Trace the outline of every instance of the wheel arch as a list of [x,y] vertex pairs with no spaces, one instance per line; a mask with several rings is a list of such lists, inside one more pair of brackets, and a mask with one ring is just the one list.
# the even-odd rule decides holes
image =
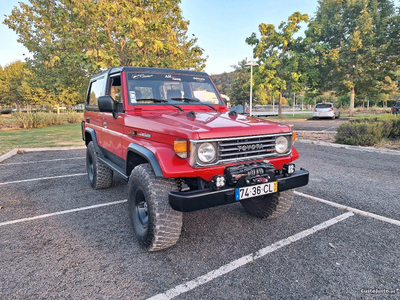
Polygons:
[[160,165],[154,153],[148,149],[135,143],[131,143],[127,148],[126,165],[126,175],[129,176],[134,168],[138,165],[146,163],[149,163],[152,168],[154,173],[156,177],[163,177],[163,173]]
[[86,146],[92,141],[94,145],[95,149],[95,150],[99,156],[103,157],[103,154],[100,149],[97,143],[97,140],[95,130],[91,128],[86,128],[85,131],[85,142]]

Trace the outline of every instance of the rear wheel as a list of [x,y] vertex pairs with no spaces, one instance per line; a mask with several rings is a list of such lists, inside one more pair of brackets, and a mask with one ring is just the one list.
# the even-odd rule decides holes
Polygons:
[[100,161],[96,152],[92,141],[87,145],[86,158],[86,165],[87,169],[88,177],[90,184],[93,189],[98,189],[107,188],[112,185],[113,177],[113,172],[107,165]]
[[174,210],[169,206],[168,196],[169,192],[178,190],[174,179],[157,178],[149,164],[142,164],[134,168],[131,174],[128,185],[128,206],[129,214],[134,231],[141,245],[142,245],[150,251],[158,251],[173,246],[178,240],[181,234],[182,222],[182,213]]
[[255,216],[261,218],[265,218],[272,219],[277,218],[285,214],[290,208],[292,204],[293,200],[293,190],[267,195],[266,196],[253,199],[248,199],[240,201],[241,205],[245,208],[246,211]]

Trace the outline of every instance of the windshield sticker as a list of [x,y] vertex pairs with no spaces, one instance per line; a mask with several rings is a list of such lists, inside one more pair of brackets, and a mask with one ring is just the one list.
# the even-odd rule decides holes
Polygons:
[[194,80],[201,82],[203,82],[207,79],[204,78],[198,77],[193,77],[193,81]]
[[135,91],[130,91],[130,95],[131,103],[136,103],[137,102],[136,99],[136,95]]
[[139,75],[132,75],[132,79],[136,79],[149,78],[153,77],[153,75],[137,74]]
[[167,78],[171,79],[175,81],[181,81],[181,78],[170,75],[165,75],[165,78]]

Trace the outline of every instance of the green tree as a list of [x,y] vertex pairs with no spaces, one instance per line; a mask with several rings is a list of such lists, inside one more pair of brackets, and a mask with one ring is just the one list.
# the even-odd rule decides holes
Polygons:
[[217,88],[221,94],[226,94],[226,95],[230,92],[231,86],[232,83],[235,76],[235,73],[233,72],[228,72],[230,73],[225,72],[221,74],[211,75],[211,77]]
[[187,29],[189,22],[184,19],[179,4],[181,0],[101,0],[97,1],[89,0],[29,0],[29,4],[20,3],[20,7],[15,7],[10,15],[5,18],[4,22],[19,35],[19,41],[29,50],[32,57],[29,62],[31,70],[39,80],[38,85],[54,98],[55,103],[63,102],[66,96],[75,91],[77,95],[83,95],[87,84],[87,76],[97,72],[101,69],[122,65],[131,66],[173,68],[202,70],[206,60],[203,56],[203,49],[196,45],[197,38],[187,38]]
[[279,99],[279,117],[282,118],[282,93],[290,85],[292,91],[301,91],[302,87],[300,79],[302,74],[299,72],[298,61],[296,54],[297,44],[301,42],[302,38],[295,38],[294,36],[301,28],[299,23],[303,22],[308,22],[308,15],[297,12],[288,17],[288,22],[281,22],[277,31],[274,25],[261,23],[259,29],[261,36],[259,39],[255,33],[246,39],[247,44],[254,46],[254,55],[260,64],[259,71],[259,75],[262,81],[260,87],[274,92],[278,91]]
[[4,98],[3,100],[3,91],[5,88],[5,75],[3,67],[0,64],[0,113],[1,115],[2,106],[7,104],[5,100]]
[[21,111],[21,106],[27,103],[27,102],[23,95],[22,83],[24,79],[24,63],[20,61],[16,61],[9,64],[2,68],[0,75],[0,100],[2,105],[11,105],[15,104],[18,110]]
[[237,65],[232,66],[235,70],[233,73],[233,80],[229,90],[228,95],[230,98],[232,105],[241,105],[245,106],[245,104],[250,98],[250,70],[244,65],[248,62],[245,58],[244,60],[240,61]]
[[308,39],[313,39],[313,50],[319,57],[318,67],[321,80],[319,82],[321,90],[336,90],[341,94],[350,93],[350,116],[354,115],[354,102],[356,93],[363,97],[367,95],[376,95],[383,92],[390,92],[387,88],[395,78],[395,73],[399,60],[400,33],[399,28],[400,24],[399,16],[395,11],[393,2],[389,0],[320,0],[316,15],[310,23],[306,34]]

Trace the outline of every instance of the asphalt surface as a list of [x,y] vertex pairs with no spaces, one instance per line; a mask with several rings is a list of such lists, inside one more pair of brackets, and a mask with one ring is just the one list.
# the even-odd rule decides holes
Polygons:
[[339,126],[343,123],[349,120],[347,119],[349,118],[342,118],[333,120],[329,119],[319,119],[313,120],[315,119],[295,120],[285,120],[283,121],[285,124],[292,125],[294,129],[294,130],[303,131],[323,131],[321,132],[328,131],[326,132],[336,131]]
[[[11,224],[5,222],[126,199],[126,183],[117,175],[110,189],[94,191],[90,188],[85,175],[85,150],[21,153],[0,164],[0,278],[0,299],[145,299],[165,292],[243,257],[346,213],[333,207],[298,196],[287,214],[276,220],[260,220],[248,215],[238,203],[185,214],[182,235],[176,246],[161,252],[149,253],[140,247],[134,238],[127,212],[126,202]],[[329,227],[281,247],[259,258],[177,296],[176,299],[398,299],[400,294],[400,227],[375,219],[354,215]],[[311,176],[309,185],[297,191],[394,219],[400,220],[399,175],[400,156],[391,156],[297,143],[296,147],[301,156],[295,165],[309,169]],[[366,289],[380,289],[394,294],[365,294]],[[65,178],[35,179],[63,175],[73,175]]]

